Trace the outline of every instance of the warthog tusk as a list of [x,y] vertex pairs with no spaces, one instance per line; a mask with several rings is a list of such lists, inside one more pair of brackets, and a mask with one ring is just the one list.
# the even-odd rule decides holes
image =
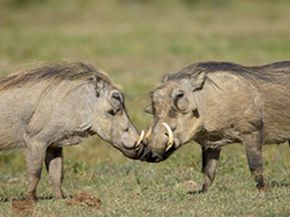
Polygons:
[[138,150],[139,149],[141,141],[143,140],[145,132],[144,131],[143,129],[142,131],[137,142],[135,146]]
[[173,145],[173,143],[169,145],[169,143],[165,151],[167,152]]
[[174,142],[174,137],[173,133],[171,129],[167,123],[164,122],[162,123],[163,125],[166,129],[168,134],[168,139],[167,146],[165,151],[167,151],[173,146]]
[[152,128],[150,127],[147,132],[144,138],[148,138],[151,134],[152,132]]

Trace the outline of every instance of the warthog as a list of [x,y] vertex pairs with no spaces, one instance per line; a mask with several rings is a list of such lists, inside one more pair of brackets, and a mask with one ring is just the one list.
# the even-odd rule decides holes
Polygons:
[[267,65],[248,67],[232,63],[222,62],[205,62],[193,64],[174,74],[170,74],[165,77],[161,85],[152,92],[152,106],[146,110],[154,115],[153,124],[146,136],[148,148],[152,151],[147,153],[145,160],[152,162],[158,162],[164,160],[178,148],[192,140],[200,144],[202,149],[202,171],[205,177],[202,192],[207,191],[214,179],[216,169],[220,154],[221,147],[227,144],[240,142],[244,145],[250,170],[254,176],[258,189],[264,188],[263,168],[261,151],[263,144],[276,143],[282,143],[290,139],[290,87],[290,60]]
[[49,64],[36,67],[14,75],[9,76],[0,80],[0,150],[4,150],[16,148],[25,148],[27,155],[28,187],[27,196],[34,199],[36,196],[36,188],[40,179],[43,161],[44,161],[52,183],[56,198],[63,198],[63,193],[61,187],[63,176],[63,160],[62,147],[77,144],[87,137],[96,134],[119,150],[125,155],[130,158],[139,158],[139,153],[142,152],[142,146],[140,145],[139,134],[130,121],[124,105],[124,96],[111,82],[107,76],[99,70],[90,65],[79,62],[63,62],[61,63]]

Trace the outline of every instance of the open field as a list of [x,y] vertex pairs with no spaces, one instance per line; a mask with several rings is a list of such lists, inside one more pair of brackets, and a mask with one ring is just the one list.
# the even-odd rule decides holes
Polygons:
[[[143,115],[143,108],[149,104],[149,91],[155,87],[163,74],[176,71],[188,64],[199,61],[214,60],[232,61],[247,65],[268,63],[280,60],[290,59],[290,4],[288,0],[266,1],[194,0],[96,0],[57,1],[53,0],[0,0],[0,70],[3,75],[14,72],[36,63],[55,60],[72,59],[82,59],[106,70],[114,82],[120,85],[126,96],[126,105],[132,120],[139,129],[144,128],[150,123],[150,115]],[[47,198],[52,194],[45,170],[37,192],[42,199],[37,202],[33,212],[33,216],[148,216],[152,217],[169,216],[264,216],[290,216],[290,150],[288,144],[264,146],[264,158],[265,176],[270,189],[263,192],[258,192],[248,170],[246,159],[242,145],[236,144],[224,148],[214,184],[207,194],[198,194],[186,187],[185,183],[189,180],[202,184],[203,178],[200,172],[200,147],[193,142],[180,149],[168,160],[159,164],[150,164],[127,159],[115,149],[95,136],[78,146],[65,148],[65,178],[63,187],[66,195],[70,196],[79,191],[87,191],[101,199],[102,205],[100,210],[82,206],[66,206],[67,200],[56,200]],[[21,151],[0,152],[0,216],[13,216],[10,199],[22,197],[26,187],[24,157]]]

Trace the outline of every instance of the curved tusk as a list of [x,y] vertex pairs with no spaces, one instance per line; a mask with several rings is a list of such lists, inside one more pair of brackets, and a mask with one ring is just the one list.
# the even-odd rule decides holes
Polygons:
[[142,130],[138,140],[135,146],[137,149],[140,147],[140,144],[144,137],[145,132],[143,131],[145,130]]
[[167,123],[164,122],[162,123],[165,128],[166,128],[168,135],[168,140],[166,150],[167,151],[173,146],[174,142],[174,137],[173,133],[171,129]]
[[148,138],[151,134],[152,132],[152,128],[151,126],[148,130],[148,131],[145,136],[144,138]]
[[173,143],[169,145],[169,143],[165,151],[167,152],[173,145]]

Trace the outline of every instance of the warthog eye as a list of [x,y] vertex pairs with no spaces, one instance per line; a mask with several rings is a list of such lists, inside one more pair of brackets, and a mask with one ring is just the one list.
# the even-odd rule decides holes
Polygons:
[[189,106],[189,102],[183,90],[179,90],[173,93],[173,100],[175,108],[180,111],[184,111],[187,110],[188,106]]
[[197,109],[194,109],[193,112],[194,117],[199,118],[200,114],[199,116],[199,113]]
[[100,93],[97,89],[96,93],[96,97],[99,98],[100,97]]
[[120,109],[118,110],[111,109],[107,112],[111,115],[114,116],[120,111]]
[[115,105],[120,105],[124,103],[123,97],[121,93],[117,91],[113,91],[113,93],[111,95],[112,99],[112,103]]
[[112,98],[117,100],[121,102],[122,100],[121,94],[117,92],[115,92],[112,94]]
[[124,103],[122,94],[121,93],[117,91],[113,91],[111,95],[111,102],[110,102],[112,106],[112,108],[107,112],[110,114],[113,116],[114,116],[122,110],[123,104]]

